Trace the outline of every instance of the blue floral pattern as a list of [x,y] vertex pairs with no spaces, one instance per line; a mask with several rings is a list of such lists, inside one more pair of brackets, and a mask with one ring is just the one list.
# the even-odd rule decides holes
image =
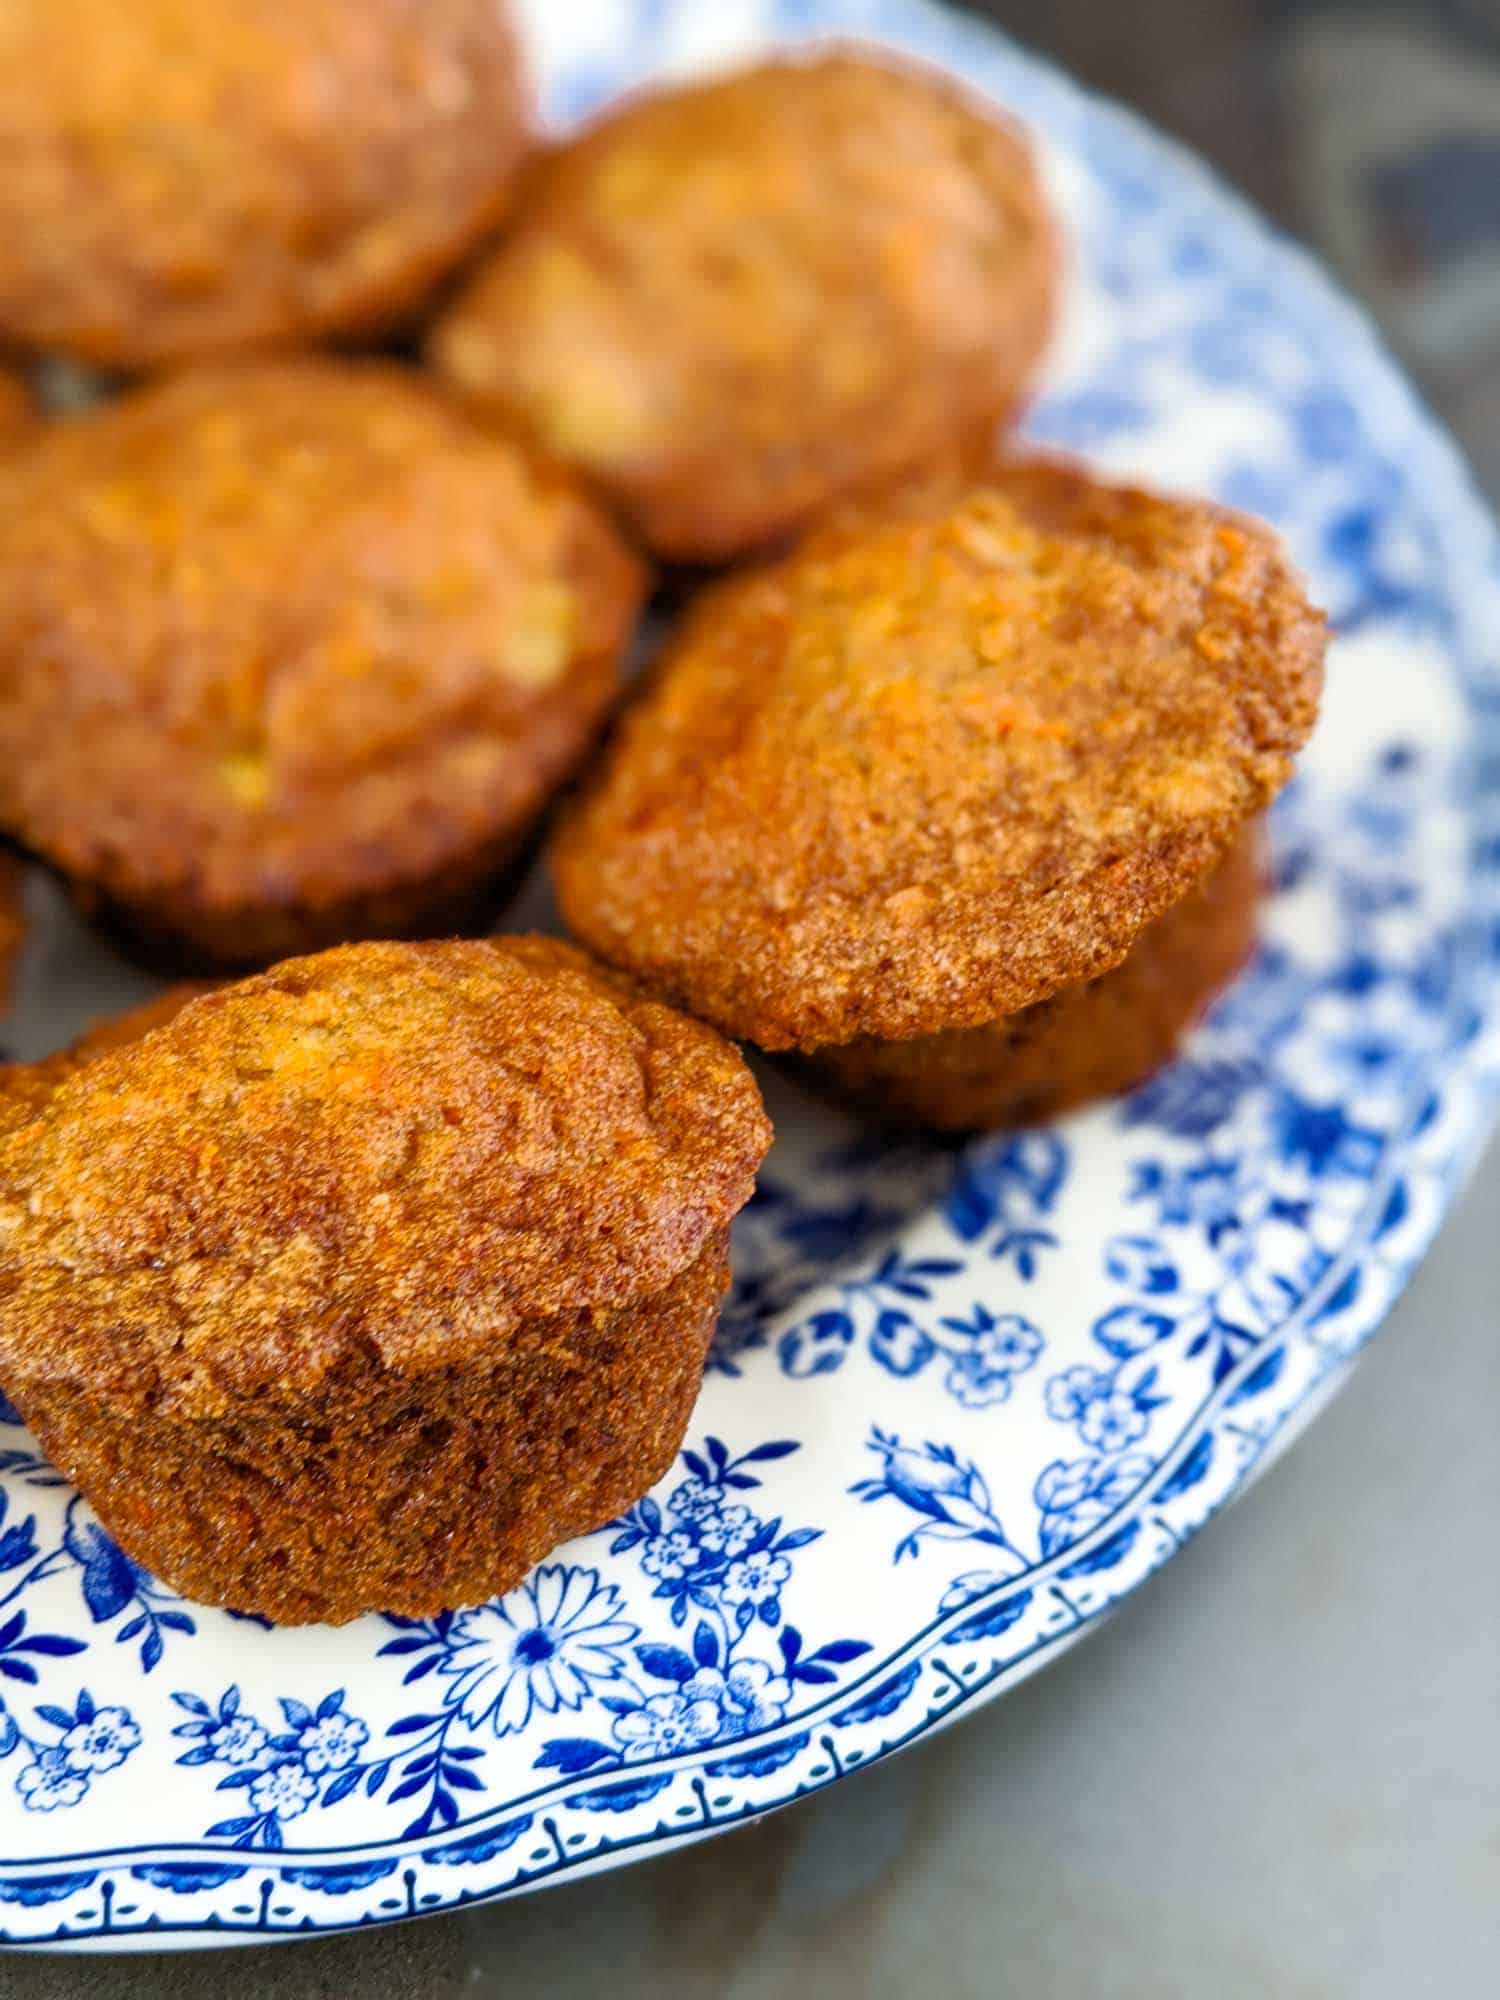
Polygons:
[[[252,1936],[381,1922],[537,1884],[739,1822],[886,1753],[1002,1689],[1117,1603],[1234,1495],[1334,1387],[1428,1243],[1500,1095],[1500,673],[1493,658],[1500,552],[1460,468],[1353,316],[1306,266],[1170,149],[957,15],[910,0],[736,0],[740,26],[871,33],[971,72],[1046,136],[1075,242],[1077,298],[1033,434],[1271,515],[1336,623],[1327,721],[1273,819],[1274,881],[1259,952],[1177,1063],[1119,1105],[966,1148],[890,1143],[768,1077],[778,1144],[736,1236],[734,1281],[685,1457],[627,1516],[553,1555],[504,1601],[440,1616],[293,1633],[182,1603],[124,1555],[0,1407],[0,1941],[170,1942],[177,1933]],[[568,11],[527,0],[548,108],[565,117],[704,41],[706,12],[678,0]]]

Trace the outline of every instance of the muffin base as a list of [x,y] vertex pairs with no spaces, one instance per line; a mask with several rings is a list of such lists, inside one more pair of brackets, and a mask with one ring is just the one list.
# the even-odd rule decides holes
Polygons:
[[328,1381],[315,1401],[224,1418],[181,1419],[151,1408],[123,1408],[64,1382],[12,1380],[8,1388],[52,1462],[87,1493],[102,1522],[126,1553],[188,1599],[266,1616],[277,1623],[342,1623],[374,1610],[419,1617],[483,1601],[513,1588],[556,1544],[609,1522],[669,1471],[688,1424],[729,1269],[727,1227],[668,1286],[617,1311],[535,1320],[516,1330],[487,1365],[409,1376],[360,1369],[358,1384]]
[[1170,1059],[1186,1031],[1241,968],[1253,949],[1262,871],[1259,828],[1244,837],[1207,879],[1144,931],[1129,955],[1112,971],[991,1024],[894,1042],[866,1038],[820,1050],[803,1061],[804,1071],[887,1122],[953,1132],[1031,1124],[1134,1086]]

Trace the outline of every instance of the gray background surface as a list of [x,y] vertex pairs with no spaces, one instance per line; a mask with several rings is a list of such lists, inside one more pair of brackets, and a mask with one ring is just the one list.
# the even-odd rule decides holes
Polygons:
[[[346,1939],[172,1959],[0,1959],[0,1995],[202,2000],[227,1994],[403,2000],[467,1995],[760,1996],[1145,1996],[1492,1996],[1500,1992],[1500,1404],[1500,1151],[1492,1151],[1428,1262],[1336,1403],[1260,1484],[1089,1640],[1007,1699],[941,1738],[751,1828],[663,1861],[500,1906]],[[1191,140],[1288,224],[1324,248],[1374,301],[1493,493],[1500,492],[1500,203],[1493,247],[1433,226],[1451,255],[1381,260],[1387,219],[1371,209],[1374,166],[1424,143],[1416,106],[1440,140],[1445,119],[1500,128],[1500,8],[1486,1],[1306,9],[1253,0],[995,0],[985,11]]]

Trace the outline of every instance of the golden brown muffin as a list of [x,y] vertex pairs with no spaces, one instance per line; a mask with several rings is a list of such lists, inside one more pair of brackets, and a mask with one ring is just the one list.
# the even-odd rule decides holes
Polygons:
[[1060,257],[1030,150],[1014,126],[944,77],[877,52],[849,49],[810,59],[772,61],[716,81],[642,95],[615,109],[535,168],[513,229],[434,332],[434,363],[480,406],[516,420],[598,482],[657,554],[680,561],[720,561],[794,531],[835,496],[993,428],[1021,400],[1052,321]]
[[1116,968],[990,1024],[897,1041],[867,1038],[822,1049],[807,1059],[811,1073],[881,1118],[897,1124],[958,1132],[1041,1122],[1070,1108],[1131,1089],[1171,1058],[1183,1036],[1245,963],[1253,948],[1261,878],[1259,834],[1256,828],[1242,838],[1203,882],[1146,927]]
[[30,387],[23,377],[0,366],[0,449],[4,449],[28,435],[36,419],[36,408]]
[[470,423],[412,374],[387,364],[302,359],[183,374],[44,432],[34,447],[0,466],[0,824],[65,877],[78,899],[180,957],[242,967],[351,936],[457,929],[524,843],[549,795],[588,749],[613,698],[644,579],[600,513],[563,477]]
[[253,346],[373,332],[408,316],[434,285],[505,214],[528,142],[528,111],[516,40],[501,0],[18,0],[0,6],[0,119],[6,169],[0,175],[0,337],[37,350],[56,350],[106,370],[133,371]]
[[689,611],[644,698],[626,714],[610,758],[554,844],[554,874],[566,921],[599,954],[726,1031],[774,1049],[917,1037],[989,1024],[1118,965],[1139,935],[1222,861],[1283,782],[1317,712],[1325,628],[1266,529],[1211,507],[1102,484],[1057,461],[998,464],[983,485],[917,487],[828,524],[781,562],[712,587]]
[[728,1270],[726,1240],[771,1136],[755,1085],[739,1054],[710,1030],[646,998],[555,940],[508,940],[345,946],[193,1000],[165,1025],[74,1070],[0,1146],[0,1378],[58,1467],[76,1481],[125,1550],[186,1595],[287,1621],[343,1621],[373,1609],[421,1616],[507,1590],[559,1541],[607,1522],[667,1470],[682,1440]]
[[102,1054],[138,1041],[153,1029],[172,1019],[191,1000],[218,989],[222,982],[182,981],[172,984],[148,1000],[120,1014],[96,1019],[73,1041],[34,1063],[0,1063],[0,1135],[37,1114],[64,1079]]

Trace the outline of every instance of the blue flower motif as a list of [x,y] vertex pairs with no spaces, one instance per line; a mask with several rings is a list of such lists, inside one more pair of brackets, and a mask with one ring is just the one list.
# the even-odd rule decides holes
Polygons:
[[670,1510],[687,1520],[696,1520],[718,1512],[724,1499],[722,1488],[696,1476],[692,1476],[680,1483],[670,1496],[668,1504]]
[[697,1537],[702,1548],[712,1554],[729,1559],[741,1554],[755,1538],[761,1524],[748,1506],[732,1505],[713,1513],[699,1516],[696,1526]]
[[212,1759],[234,1766],[249,1764],[255,1761],[268,1740],[267,1733],[251,1714],[243,1712],[235,1714],[209,1731],[206,1737]]
[[639,1706],[630,1708],[615,1718],[613,1732],[625,1762],[637,1762],[714,1742],[720,1732],[721,1716],[716,1700],[690,1696],[685,1687],[675,1691],[650,1696]]
[[725,1672],[716,1667],[703,1667],[683,1686],[683,1694],[693,1701],[705,1700],[715,1702],[720,1715],[716,1740],[731,1740],[771,1727],[783,1719],[791,1694],[791,1682],[763,1659],[747,1657],[734,1662]]
[[619,1649],[638,1636],[638,1627],[624,1618],[620,1591],[602,1582],[596,1569],[551,1563],[543,1566],[504,1599],[457,1614],[439,1671],[452,1682],[444,1691],[445,1704],[460,1711],[471,1729],[487,1724],[498,1738],[524,1729],[535,1707],[549,1713],[580,1708],[594,1685],[618,1678],[624,1671]]
[[1168,1399],[1153,1393],[1157,1372],[1152,1366],[1127,1383],[1122,1362],[1112,1371],[1099,1371],[1078,1364],[1048,1381],[1045,1405],[1054,1420],[1075,1423],[1083,1440],[1104,1453],[1120,1452],[1143,1436],[1149,1424],[1150,1413]]
[[46,1812],[75,1805],[84,1797],[88,1786],[87,1776],[69,1764],[66,1752],[60,1747],[50,1747],[40,1751],[35,1760],[20,1771],[16,1781],[16,1788],[29,1812]]
[[674,1579],[685,1574],[700,1562],[702,1553],[698,1542],[688,1531],[679,1529],[651,1539],[644,1547],[641,1559],[643,1569],[649,1574],[661,1579]]
[[1080,1364],[1071,1366],[1048,1381],[1045,1393],[1045,1406],[1050,1417],[1062,1422],[1077,1422],[1095,1399],[1110,1392],[1111,1378],[1107,1373]]
[[977,1303],[967,1318],[946,1317],[939,1323],[945,1335],[958,1335],[964,1344],[956,1349],[945,1340],[944,1345],[950,1361],[944,1386],[966,1407],[983,1407],[1005,1400],[1011,1392],[1013,1376],[1032,1367],[1045,1346],[1039,1330],[1019,1314],[996,1315],[982,1303]]
[[1120,1452],[1143,1436],[1148,1426],[1148,1415],[1132,1395],[1123,1389],[1113,1388],[1088,1400],[1078,1419],[1078,1429],[1083,1439],[1104,1453]]
[[360,1749],[368,1739],[368,1729],[362,1720],[337,1709],[325,1717],[316,1717],[297,1734],[298,1750],[306,1770],[311,1773],[339,1770],[353,1763]]
[[740,1558],[728,1564],[722,1586],[722,1595],[725,1602],[735,1606],[746,1604],[760,1607],[774,1601],[791,1574],[791,1565],[787,1558],[767,1552]]
[[256,1813],[284,1818],[296,1817],[308,1809],[318,1794],[318,1783],[297,1757],[284,1757],[276,1760],[256,1777],[249,1791],[250,1803]]
[[76,1772],[103,1772],[116,1767],[141,1740],[139,1729],[125,1708],[106,1706],[79,1720],[61,1738],[68,1768]]

